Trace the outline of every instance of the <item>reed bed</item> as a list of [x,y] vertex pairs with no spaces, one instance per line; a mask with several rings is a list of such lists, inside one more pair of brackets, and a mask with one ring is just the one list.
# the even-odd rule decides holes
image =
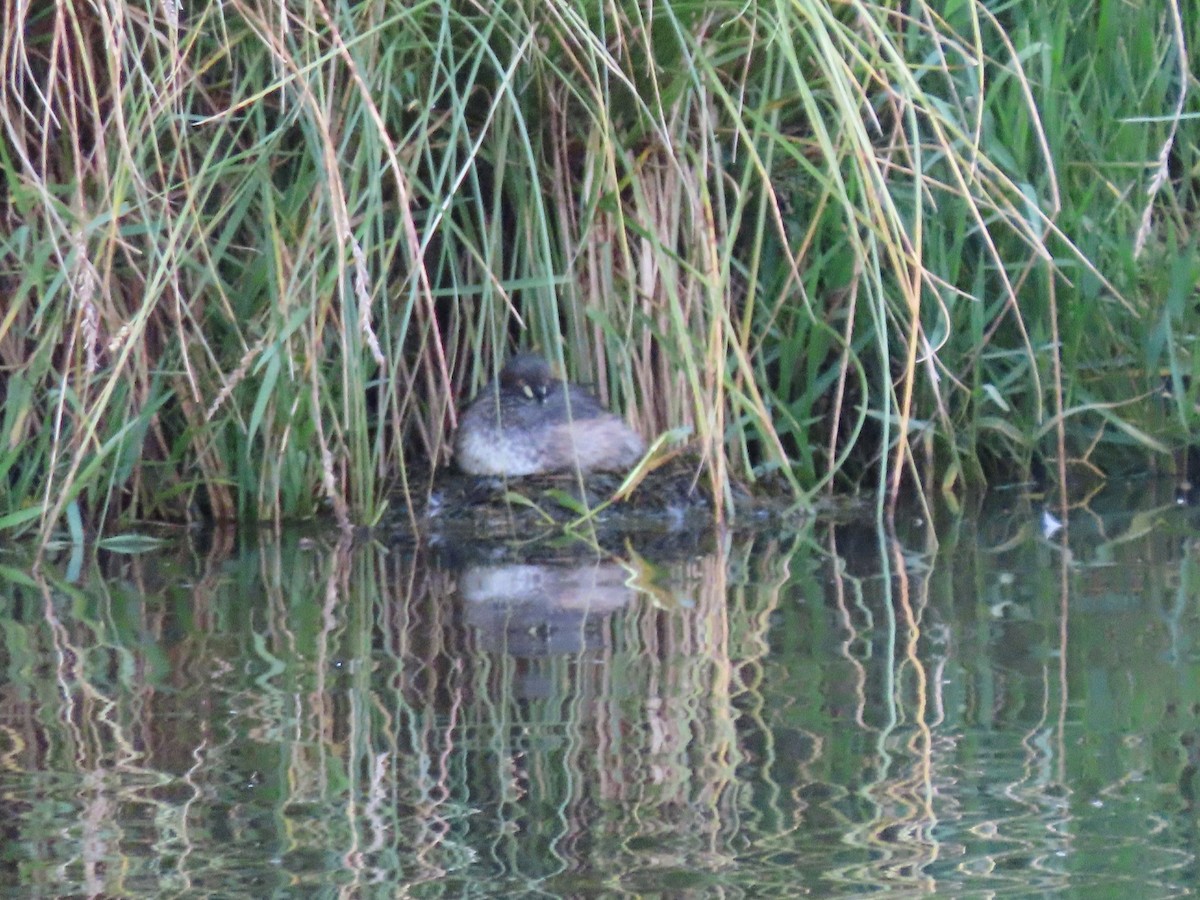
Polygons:
[[[1023,6],[794,2],[541,3],[285,4],[262,2],[19,4],[6,0],[0,50],[0,222],[0,531],[82,539],[143,521],[286,520],[332,514],[342,524],[377,522],[390,500],[428,491],[433,467],[447,462],[457,408],[517,346],[538,348],[651,436],[685,428],[721,515],[736,514],[731,484],[764,482],[803,501],[824,490],[868,490],[883,509],[905,483],[951,492],[1027,471],[1033,461],[1154,464],[1189,436],[1195,416],[1195,213],[1197,129],[1188,63],[1198,27],[1178,7],[1036,0]],[[1155,398],[1163,370],[1174,387],[1172,406]]]

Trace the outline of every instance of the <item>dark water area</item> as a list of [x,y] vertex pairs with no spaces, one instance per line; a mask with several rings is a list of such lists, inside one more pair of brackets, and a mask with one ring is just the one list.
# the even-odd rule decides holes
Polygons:
[[812,523],[793,533],[712,534],[658,560],[635,554],[516,561],[503,554],[462,563],[465,554],[317,535],[203,535],[145,553],[100,551],[90,563],[52,554],[36,578],[19,551],[0,552],[0,894],[15,896],[539,896],[758,897],[895,895],[1161,897],[1190,893],[1197,881],[1200,816],[1200,516],[1144,483],[1111,490],[1072,510],[1067,528],[1049,533],[1041,505],[1015,491],[993,495],[977,515],[940,515],[935,527],[907,515],[893,535],[867,524]]

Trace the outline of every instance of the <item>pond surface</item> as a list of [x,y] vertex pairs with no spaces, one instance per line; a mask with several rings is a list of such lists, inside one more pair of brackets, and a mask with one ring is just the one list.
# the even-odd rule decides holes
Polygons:
[[52,556],[35,579],[15,552],[0,554],[0,830],[0,893],[24,896],[478,896],[819,897],[873,894],[1169,896],[1192,890],[1200,856],[1200,531],[1195,514],[1141,484],[1074,509],[1067,528],[1046,536],[1040,506],[1015,494],[995,496],[978,516],[947,517],[934,529],[907,517],[897,538],[865,525],[813,524],[793,534],[713,535],[672,560],[628,555],[537,564],[505,557],[452,566],[445,551],[297,537],[211,535],[143,555],[102,552],[89,564]]

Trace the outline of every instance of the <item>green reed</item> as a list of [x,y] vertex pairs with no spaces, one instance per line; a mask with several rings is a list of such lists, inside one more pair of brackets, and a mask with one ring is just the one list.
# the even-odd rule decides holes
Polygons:
[[[767,477],[801,500],[823,489],[865,488],[883,499],[909,475],[931,490],[1019,474],[1034,459],[1094,459],[1101,448],[1143,466],[1186,437],[1195,418],[1182,375],[1200,375],[1195,354],[1193,229],[1197,125],[1180,99],[1196,23],[1160,9],[1041,0],[1022,9],[918,4],[902,13],[874,3],[605,3],[286,5],[233,0],[178,7],[5,6],[22,39],[0,42],[0,175],[7,187],[0,238],[0,530],[87,533],[143,520],[294,519],[330,513],[343,524],[377,521],[397,485],[408,500],[429,489],[429,466],[448,462],[456,409],[517,346],[537,347],[652,437],[686,427],[721,514],[733,513],[731,483]],[[1164,368],[1179,386],[1173,418],[1152,395]]]

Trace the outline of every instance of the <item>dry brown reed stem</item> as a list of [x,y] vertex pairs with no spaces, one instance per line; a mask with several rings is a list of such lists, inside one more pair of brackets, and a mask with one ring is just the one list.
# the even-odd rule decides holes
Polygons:
[[1168,180],[1171,155],[1177,136],[1179,123],[1183,115],[1191,75],[1183,25],[1183,18],[1177,0],[1170,0],[1167,5],[1171,25],[1176,57],[1179,68],[1177,100],[1173,109],[1169,132],[1162,144],[1157,160],[1154,175],[1146,190],[1147,200],[1142,212],[1141,222],[1135,236],[1133,254],[1135,258],[1140,257],[1152,233],[1152,224],[1156,198]]

